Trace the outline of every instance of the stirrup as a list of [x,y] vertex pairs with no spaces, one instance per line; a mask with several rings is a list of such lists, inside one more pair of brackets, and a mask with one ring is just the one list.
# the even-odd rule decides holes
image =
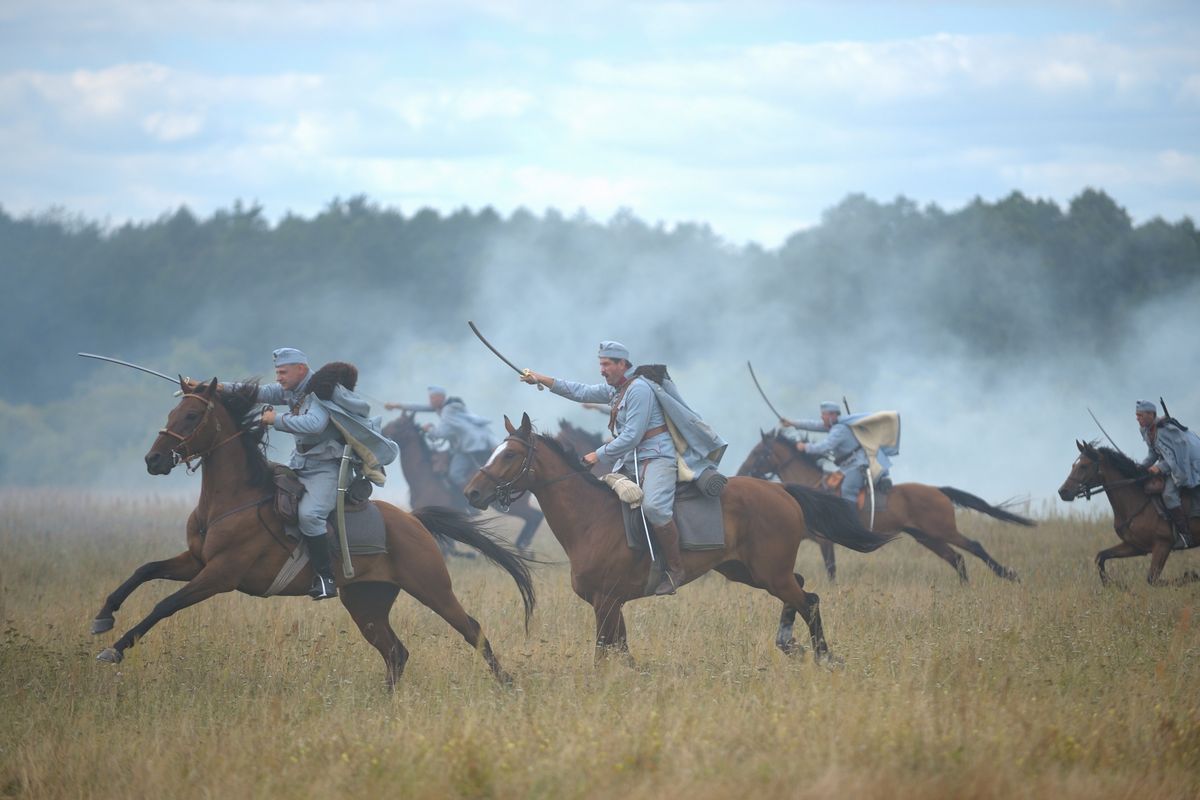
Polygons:
[[338,595],[336,584],[333,579],[317,574],[309,591],[308,594],[312,599],[318,601],[335,597]]
[[[659,584],[654,591],[654,596],[668,596],[675,595],[679,585],[675,581],[668,571],[664,571]],[[662,591],[664,587],[668,587],[668,591]]]

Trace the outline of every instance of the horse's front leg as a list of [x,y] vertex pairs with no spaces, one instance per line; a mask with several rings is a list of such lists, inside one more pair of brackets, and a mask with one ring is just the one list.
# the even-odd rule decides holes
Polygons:
[[157,579],[180,581],[189,581],[196,577],[203,565],[193,557],[190,551],[186,551],[170,559],[143,564],[107,598],[104,604],[92,621],[91,634],[99,634],[111,630],[115,623],[115,613],[132,593],[145,582]]
[[612,653],[629,658],[629,653],[625,623],[622,612],[623,600],[605,597],[593,601],[596,620],[596,635],[595,658],[598,663]]
[[104,650],[97,656],[98,660],[116,663],[122,660],[124,651],[132,646],[158,622],[185,608],[221,593],[231,591],[237,587],[241,577],[240,571],[234,569],[234,562],[230,559],[221,559],[207,563],[195,577],[179,590],[160,601],[148,616],[127,632],[111,647]]
[[1146,554],[1128,542],[1122,542],[1116,546],[1101,551],[1096,555],[1095,560],[1102,584],[1108,586],[1111,580],[1105,569],[1105,562],[1110,559],[1133,557]]
[[1151,551],[1151,564],[1147,576],[1147,580],[1151,585],[1160,586],[1165,584],[1161,579],[1161,574],[1172,548],[1172,543],[1171,539],[1156,538]]

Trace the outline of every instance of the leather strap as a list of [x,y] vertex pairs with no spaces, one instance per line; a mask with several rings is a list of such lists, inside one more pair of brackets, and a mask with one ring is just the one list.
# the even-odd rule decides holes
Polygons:
[[663,433],[668,433],[668,425],[664,424],[647,430],[640,441],[644,442],[653,437]]

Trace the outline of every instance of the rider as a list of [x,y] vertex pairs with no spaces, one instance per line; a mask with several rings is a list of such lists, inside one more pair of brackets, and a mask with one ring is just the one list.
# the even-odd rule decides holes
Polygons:
[[[831,457],[843,476],[840,488],[840,497],[856,504],[860,490],[864,485],[870,462],[866,452],[848,425],[840,420],[840,406],[831,400],[820,403],[820,420],[797,420],[781,419],[781,425],[801,430],[828,433],[824,440],[816,443],[798,442],[794,445],[797,450],[819,458]],[[881,450],[877,457],[884,470],[877,480],[881,481],[888,476],[888,463]]]
[[[647,521],[654,526],[667,568],[653,594],[670,596],[685,580],[678,530],[672,516],[675,488],[682,464],[684,480],[693,480],[718,462],[726,445],[682,401],[663,368],[641,368],[633,372],[628,348],[616,341],[600,342],[598,354],[600,372],[605,383],[591,385],[558,379],[527,370],[520,379],[527,383],[545,385],[555,393],[580,403],[601,403],[611,405],[610,428],[615,438],[582,458],[589,467],[601,460],[612,463],[613,470],[633,474],[635,458],[643,473],[639,482],[644,492],[642,507]],[[689,446],[681,460],[667,423],[669,418]]]
[[430,385],[428,389],[428,404],[387,403],[385,409],[419,412],[436,412],[440,418],[437,424],[427,423],[421,427],[433,439],[447,442],[451,451],[447,475],[449,481],[456,490],[461,490],[471,479],[476,471],[485,463],[498,442],[491,430],[491,421],[469,412],[463,400],[457,397],[448,397],[446,389],[438,385]]
[[1193,490],[1200,482],[1200,437],[1169,416],[1157,417],[1157,408],[1152,401],[1140,400],[1136,402],[1135,410],[1142,437],[1148,447],[1148,454],[1141,465],[1164,478],[1163,501],[1172,524],[1184,547],[1192,547],[1187,512],[1182,508],[1181,489]]

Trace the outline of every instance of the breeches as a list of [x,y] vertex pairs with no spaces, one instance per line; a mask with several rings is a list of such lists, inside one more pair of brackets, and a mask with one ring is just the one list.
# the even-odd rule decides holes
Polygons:
[[451,456],[447,472],[447,478],[454,487],[459,488],[465,487],[473,477],[476,471],[487,461],[491,451],[478,451],[474,452],[455,452]]
[[336,506],[337,484],[340,465],[340,460],[318,460],[308,459],[305,468],[295,471],[306,490],[300,501],[298,511],[298,525],[302,534],[310,537],[321,536],[326,533],[326,521]]
[[[662,525],[671,521],[673,516],[673,506],[677,476],[677,466],[674,458],[655,458],[640,462],[643,474],[640,484],[644,493],[642,504],[646,519],[651,525]],[[624,467],[631,473],[633,465],[631,457]]]
[[841,497],[854,503],[857,503],[858,494],[863,487],[866,481],[866,472],[864,467],[849,467],[844,473],[844,479],[840,488]]
[[1182,507],[1181,496],[1179,488],[1174,478],[1170,475],[1166,473],[1164,489],[1162,495],[1165,506],[1170,509]]

